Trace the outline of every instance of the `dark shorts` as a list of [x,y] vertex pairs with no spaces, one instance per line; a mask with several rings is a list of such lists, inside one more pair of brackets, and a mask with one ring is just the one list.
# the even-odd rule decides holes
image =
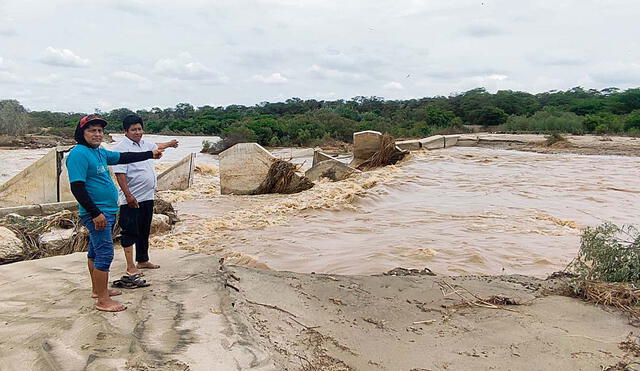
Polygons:
[[153,216],[154,200],[143,201],[138,203],[139,208],[131,208],[127,205],[120,206],[119,224],[121,228],[121,245],[126,248],[135,244],[136,248],[136,255],[135,260],[138,262],[145,262],[149,261],[148,251],[149,247],[149,235]]

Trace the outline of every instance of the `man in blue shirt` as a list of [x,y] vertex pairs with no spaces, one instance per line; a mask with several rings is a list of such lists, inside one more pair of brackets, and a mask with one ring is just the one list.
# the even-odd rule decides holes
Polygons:
[[94,115],[88,115],[81,118],[75,130],[75,139],[78,144],[69,153],[66,162],[72,192],[79,204],[80,219],[89,231],[88,267],[92,282],[92,297],[97,298],[95,309],[103,311],[115,312],[125,310],[127,307],[109,297],[122,294],[118,291],[108,290],[109,272],[110,265],[113,259],[113,250],[112,231],[115,221],[118,208],[118,192],[109,174],[108,165],[123,164],[147,160],[153,158],[157,159],[161,157],[163,150],[158,149],[151,151],[134,153],[109,151],[99,147],[103,138],[103,128],[108,124],[105,120]]

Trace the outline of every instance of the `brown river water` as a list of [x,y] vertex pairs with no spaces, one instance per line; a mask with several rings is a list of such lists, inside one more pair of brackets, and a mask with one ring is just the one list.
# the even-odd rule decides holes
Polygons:
[[[343,274],[377,274],[396,267],[417,268],[427,267],[442,274],[523,274],[541,277],[565,267],[578,252],[581,228],[609,221],[619,224],[637,223],[640,210],[639,158],[616,156],[555,155],[481,148],[455,147],[450,149],[413,154],[400,164],[364,173],[342,182],[321,182],[308,191],[293,195],[220,196],[216,156],[198,155],[199,167],[194,188],[186,191],[163,192],[162,197],[176,203],[182,220],[170,234],[152,237],[153,248],[184,249],[212,253],[223,256],[231,263],[281,270]],[[309,167],[312,150],[289,149],[276,151],[277,155]],[[203,138],[180,138],[184,145],[170,157],[176,159],[192,150]],[[22,157],[29,151],[12,156],[6,151],[0,151],[1,158],[14,161],[11,172],[24,167]],[[2,162],[0,173],[7,172],[7,161]]]

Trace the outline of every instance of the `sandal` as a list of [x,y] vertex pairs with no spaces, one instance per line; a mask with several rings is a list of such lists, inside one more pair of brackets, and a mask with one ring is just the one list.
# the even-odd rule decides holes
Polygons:
[[151,286],[146,280],[142,279],[137,275],[133,276],[122,276],[120,280],[117,280],[112,283],[112,286],[115,287],[128,289],[132,289]]

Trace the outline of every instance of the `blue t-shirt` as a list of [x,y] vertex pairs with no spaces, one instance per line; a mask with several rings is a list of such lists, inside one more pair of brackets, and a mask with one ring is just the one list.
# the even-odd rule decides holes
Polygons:
[[[70,183],[77,181],[84,182],[88,195],[102,213],[116,214],[118,210],[118,192],[110,176],[108,165],[113,165],[117,164],[120,158],[120,153],[106,150],[102,148],[92,148],[78,144],[70,152],[66,159],[66,164]],[[90,214],[79,204],[79,211],[80,215],[85,215]]]

